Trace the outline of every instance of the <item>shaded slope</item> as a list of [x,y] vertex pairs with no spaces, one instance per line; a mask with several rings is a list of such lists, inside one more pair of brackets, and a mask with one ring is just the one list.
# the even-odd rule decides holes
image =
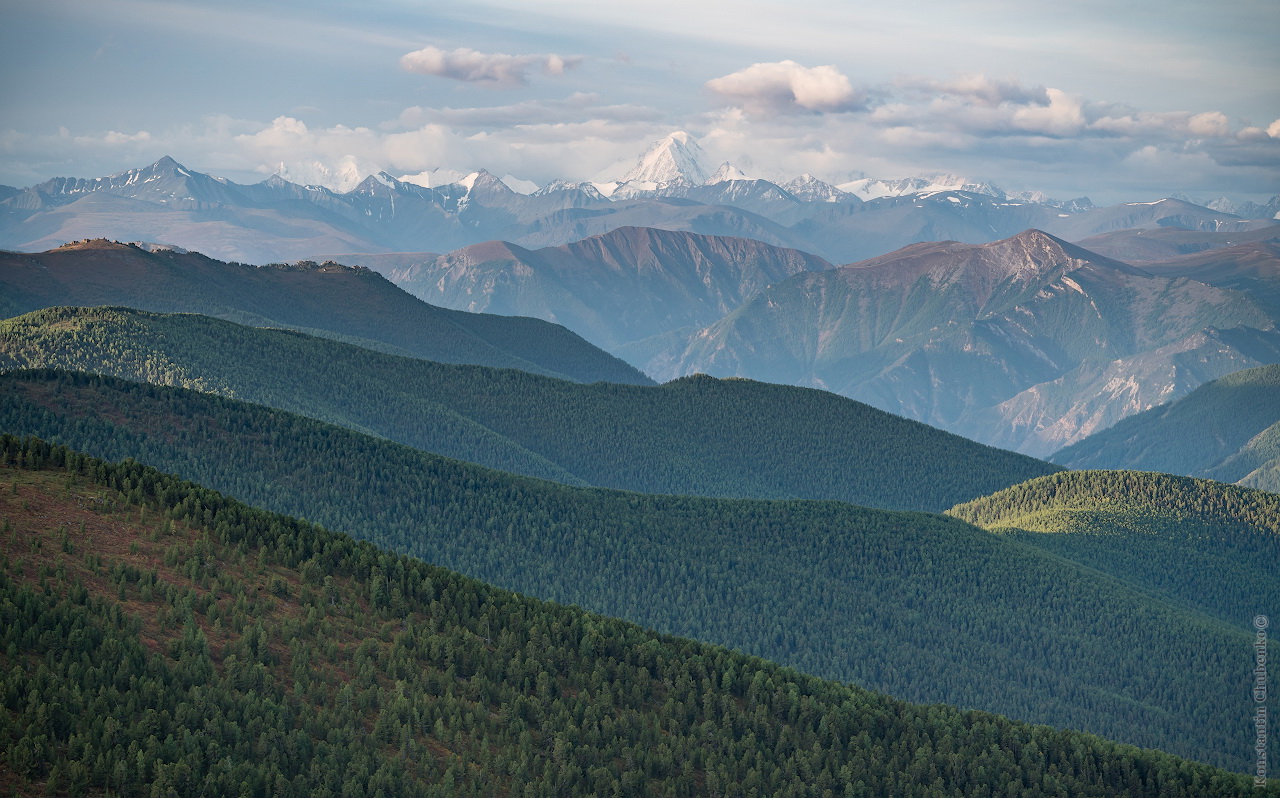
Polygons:
[[1223,469],[1226,461],[1240,453],[1253,439],[1280,420],[1280,364],[1239,371],[1203,385],[1182,398],[1135,415],[1054,454],[1052,460],[1071,468],[1121,468],[1163,472],[1237,481],[1264,464],[1255,458],[1266,450],[1264,443],[1254,450],[1251,468],[1241,473],[1245,460],[1238,461],[1236,466]]
[[133,456],[265,507],[306,517],[508,588],[760,654],[820,675],[853,681],[906,698],[980,707],[1027,719],[1081,728],[1244,770],[1252,741],[1237,708],[1239,654],[1252,637],[1236,626],[1159,601],[1061,558],[942,516],[877,511],[834,502],[772,502],[669,497],[566,487],[479,469],[284,413],[196,393],[83,376],[29,373],[1,377],[0,428],[61,440],[110,459]]
[[1042,461],[987,447],[828,393],[745,381],[690,377],[659,387],[577,384],[516,371],[440,364],[382,354],[290,332],[249,328],[198,315],[160,315],[118,308],[54,308],[0,322],[0,368],[47,367],[108,374],[133,380],[191,388],[278,407],[441,454],[501,469],[560,481],[651,492],[765,498],[827,498],[880,507],[937,511],[1055,469]]
[[1250,792],[1248,777],[1079,734],[938,706],[916,706],[818,679],[713,646],[655,634],[626,623],[512,594],[301,522],[266,513],[133,463],[114,465],[8,436],[0,438],[0,474],[11,487],[0,495],[5,530],[0,578],[0,662],[4,667],[1,743],[7,752],[6,786],[19,792],[234,793],[449,795],[681,793],[741,788],[769,794],[819,795],[836,792],[946,796],[990,794],[993,785],[1015,785],[1022,795],[1235,796]]
[[96,239],[37,254],[0,253],[0,311],[11,316],[54,305],[123,305],[161,312],[192,312],[231,317],[257,325],[296,327],[380,343],[428,359],[524,369],[586,382],[601,380],[646,383],[647,378],[563,328],[536,319],[487,316],[438,308],[419,301],[372,271],[331,264],[307,264],[258,267],[217,261],[195,253],[148,252],[133,246]]

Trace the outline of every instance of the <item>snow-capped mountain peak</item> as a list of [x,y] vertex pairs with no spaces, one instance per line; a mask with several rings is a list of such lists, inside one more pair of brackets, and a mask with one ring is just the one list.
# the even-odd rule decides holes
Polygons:
[[678,183],[697,185],[706,183],[712,172],[708,158],[695,139],[685,131],[677,131],[654,143],[640,156],[635,166],[621,178],[620,182],[640,184],[651,183],[657,186]]
[[398,178],[401,182],[413,184],[425,188],[435,188],[456,183],[465,177],[467,173],[443,167],[437,167],[412,175],[403,175]]
[[709,185],[736,180],[747,180],[752,179],[740,169],[726,160],[706,182]]
[[849,197],[847,193],[826,182],[806,173],[784,184],[782,188],[801,201],[810,202],[838,202]]

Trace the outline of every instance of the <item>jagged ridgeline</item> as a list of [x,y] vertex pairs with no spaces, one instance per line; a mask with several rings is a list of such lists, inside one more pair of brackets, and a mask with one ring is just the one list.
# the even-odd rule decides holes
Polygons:
[[650,492],[736,497],[837,499],[875,507],[937,511],[1058,469],[1040,460],[988,447],[823,391],[696,376],[657,387],[573,383],[518,371],[436,363],[373,352],[347,344],[286,331],[255,328],[192,314],[163,315],[121,308],[49,308],[0,323],[0,369],[45,367],[110,374],[132,380],[187,387],[281,408],[430,451],[508,471],[564,482]]
[[0,746],[5,750],[5,788],[22,793],[143,795],[629,795],[1202,796],[1278,795],[1276,783],[1254,792],[1251,777],[1075,732],[1019,723],[986,713],[905,703],[703,643],[657,634],[625,622],[514,594],[291,518],[265,512],[136,463],[110,464],[36,441],[0,436],[1,517],[0,608]]
[[1206,480],[1135,471],[1067,471],[1030,481],[951,509],[948,514],[1085,564],[1172,601],[1240,626],[1258,614],[1280,615],[1280,495]]
[[276,410],[185,390],[52,371],[0,377],[0,429],[35,435],[113,460],[132,457],[264,508],[296,515],[504,587],[760,655],[823,677],[847,680],[906,699],[965,706],[1087,731],[1245,772],[1252,767],[1252,729],[1240,720],[1240,695],[1251,674],[1251,630],[1156,596],[1034,546],[940,515],[874,510],[837,502],[736,500],[654,495],[569,486],[492,471]]
[[646,384],[653,382],[625,363],[595,347],[563,327],[536,319],[467,313],[433,306],[414,298],[371,270],[330,263],[276,264],[262,267],[219,261],[197,253],[166,250],[148,251],[136,246],[97,239],[73,243],[43,253],[0,252],[0,314],[11,316],[54,305],[121,305],[162,312],[192,312],[227,318],[250,325],[294,328],[384,351],[439,361],[517,368],[583,382],[606,381]]

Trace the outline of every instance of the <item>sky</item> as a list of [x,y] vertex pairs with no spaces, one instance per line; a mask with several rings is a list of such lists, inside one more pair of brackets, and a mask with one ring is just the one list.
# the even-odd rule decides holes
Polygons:
[[1053,4],[978,0],[766,2],[762,0],[540,1],[309,0],[305,2],[157,0],[0,0],[0,184],[23,187],[57,176],[98,177],[146,165],[167,154],[191,168],[250,184],[279,171],[300,182],[329,182],[382,169],[398,177],[432,170],[487,171],[533,181],[602,179],[623,174],[648,144],[678,129],[691,133],[715,163],[730,161],[750,175],[782,181],[806,172],[830,182],[949,173],[1061,198],[1087,196],[1102,204],[1184,194],[1196,199],[1264,200],[1280,192],[1280,5],[1275,1],[1067,0]]

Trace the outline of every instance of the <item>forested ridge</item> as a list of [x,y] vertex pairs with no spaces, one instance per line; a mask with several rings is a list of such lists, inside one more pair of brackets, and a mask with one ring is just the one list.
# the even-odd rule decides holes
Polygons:
[[826,498],[885,508],[937,511],[1058,469],[1039,460],[979,444],[830,393],[747,381],[689,377],[658,387],[572,383],[513,370],[442,364],[385,354],[287,331],[258,329],[193,314],[163,315],[121,308],[51,308],[0,322],[0,368],[46,367],[108,374],[132,380],[197,389],[276,407],[385,437],[414,447],[500,469],[564,482],[660,493],[762,498]]
[[949,510],[950,515],[1073,559],[1167,598],[1243,627],[1257,614],[1280,616],[1280,494],[1205,480],[1146,471],[1064,471],[1024,483]]
[[847,680],[903,698],[981,708],[1024,719],[1077,728],[1244,771],[1250,767],[1251,729],[1240,722],[1239,696],[1251,677],[1248,628],[1157,597],[1030,545],[938,515],[873,510],[836,502],[726,500],[576,488],[480,468],[279,411],[189,391],[58,372],[28,372],[0,377],[0,429],[45,437],[110,459],[135,458],[266,508],[297,515],[511,589],[635,621],[651,628],[723,644],[825,677]]
[[299,328],[317,334],[386,348],[437,361],[511,367],[587,382],[602,380],[652,385],[652,381],[630,365],[592,345],[566,328],[538,319],[477,314],[441,308],[422,302],[368,269],[308,261],[262,266],[223,262],[197,253],[160,250],[151,253],[133,245],[97,239],[71,243],[43,253],[0,252],[0,315],[7,317],[53,306],[123,305],[159,312],[191,312],[229,318],[251,325]]
[[1280,490],[1280,399],[1280,364],[1242,370],[1205,384],[1180,399],[1131,416],[1050,456],[1054,461],[1076,469],[1124,468],[1205,477],[1270,490]]
[[1206,796],[1280,795],[1276,781],[1255,791],[1251,777],[1082,734],[939,705],[920,706],[803,674],[760,659],[509,592],[301,521],[259,510],[131,461],[111,464],[35,440],[0,436],[0,743],[4,751],[0,785],[17,794],[380,796],[634,796]]

